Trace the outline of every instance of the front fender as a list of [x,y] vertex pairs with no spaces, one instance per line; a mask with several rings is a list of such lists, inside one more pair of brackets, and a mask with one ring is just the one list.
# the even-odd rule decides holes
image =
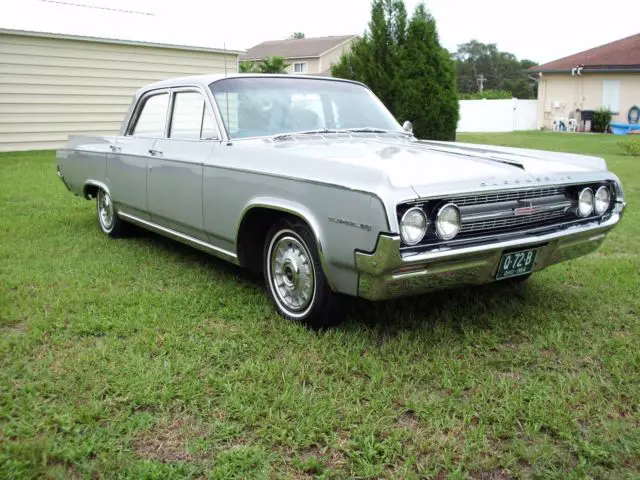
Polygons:
[[331,288],[337,292],[356,295],[358,276],[355,263],[355,250],[371,251],[374,247],[379,233],[387,230],[386,213],[382,204],[376,196],[360,192],[338,189],[327,191],[323,187],[322,191],[314,192],[304,197],[306,203],[270,196],[255,196],[246,203],[236,226],[236,238],[238,238],[241,224],[246,215],[254,208],[266,208],[288,213],[297,217],[306,222],[311,230],[316,241],[322,267]]
[[299,202],[274,197],[263,196],[252,198],[244,207],[236,226],[236,233],[235,238],[238,239],[241,224],[248,213],[255,208],[266,208],[283,212],[299,217],[309,225],[316,241],[321,263],[331,287],[333,288],[329,272],[330,270],[324,253],[323,244],[324,236],[321,224],[311,210]]

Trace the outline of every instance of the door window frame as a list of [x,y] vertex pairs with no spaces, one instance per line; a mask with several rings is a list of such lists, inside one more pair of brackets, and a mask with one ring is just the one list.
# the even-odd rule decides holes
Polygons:
[[[165,128],[165,134],[164,138],[168,140],[212,142],[218,142],[222,141],[221,133],[216,116],[208,100],[208,98],[204,91],[198,87],[187,86],[171,87],[170,92],[169,105]],[[205,107],[203,112],[203,116],[206,113],[210,116],[216,135],[216,139],[184,139],[180,138],[176,139],[170,137],[176,95],[177,93],[194,92],[199,94],[203,98]]]
[[[144,92],[138,99],[128,119],[124,132],[124,136],[136,138],[143,138],[173,140],[197,142],[221,142],[225,140],[220,127],[220,122],[219,115],[212,105],[211,99],[207,93],[202,87],[194,85],[176,85],[178,86],[165,87]],[[175,93],[186,92],[198,92],[204,100],[205,106],[205,110],[211,117],[215,131],[217,135],[217,139],[173,139],[169,137],[171,120],[173,112]],[[143,108],[149,98],[162,94],[169,94],[163,134],[161,137],[152,137],[133,134],[134,130]]]
[[[139,138],[148,138],[153,139],[162,138],[166,138],[167,132],[167,121],[171,103],[171,92],[169,88],[164,88],[162,89],[152,90],[141,95],[136,104],[128,123],[124,136]],[[136,135],[134,132],[136,126],[143,109],[146,104],[147,100],[154,96],[162,95],[163,94],[167,94],[167,112],[166,112],[164,128],[162,136],[158,137],[154,136]]]

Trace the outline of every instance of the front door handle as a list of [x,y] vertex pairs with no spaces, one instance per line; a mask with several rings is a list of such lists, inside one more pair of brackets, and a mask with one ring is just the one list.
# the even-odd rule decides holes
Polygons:
[[162,156],[163,152],[158,150],[153,149],[149,149],[148,152],[153,156]]
[[110,148],[112,152],[116,153],[121,151],[121,147],[114,145],[110,145]]

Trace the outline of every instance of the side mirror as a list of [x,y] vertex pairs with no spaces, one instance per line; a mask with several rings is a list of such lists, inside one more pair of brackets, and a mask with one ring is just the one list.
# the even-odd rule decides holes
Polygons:
[[406,132],[411,133],[413,133],[413,126],[411,121],[408,120],[403,123],[403,128]]

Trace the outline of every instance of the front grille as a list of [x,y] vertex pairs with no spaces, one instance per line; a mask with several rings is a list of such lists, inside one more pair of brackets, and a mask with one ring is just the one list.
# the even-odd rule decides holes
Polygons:
[[522,226],[527,226],[532,225],[537,226],[541,224],[549,222],[556,219],[562,219],[567,217],[567,213],[563,210],[559,210],[542,212],[520,217],[514,217],[481,221],[464,224],[461,229],[461,234],[466,234],[500,230],[511,229]]
[[[583,221],[592,221],[597,217],[596,213],[582,220],[576,213],[578,193],[587,186],[595,192],[600,185],[609,185],[613,195],[615,191],[609,183],[601,182],[589,184],[577,184],[536,188],[526,188],[486,193],[469,194],[435,198],[427,198],[401,205],[397,207],[398,222],[409,208],[418,207],[424,211],[429,221],[427,231],[422,241],[416,245],[402,247],[406,250],[416,250],[428,245],[436,246],[444,244],[458,245],[486,241],[490,241],[499,235],[513,235],[541,229],[561,227]],[[451,240],[442,240],[437,236],[435,223],[438,212],[443,206],[450,203],[456,205],[460,211],[462,227],[457,236]]]
[[566,189],[562,187],[546,187],[544,188],[533,189],[518,191],[511,191],[460,197],[450,199],[449,201],[460,207],[473,205],[497,203],[510,201],[525,200],[540,198],[557,195],[564,195]]

